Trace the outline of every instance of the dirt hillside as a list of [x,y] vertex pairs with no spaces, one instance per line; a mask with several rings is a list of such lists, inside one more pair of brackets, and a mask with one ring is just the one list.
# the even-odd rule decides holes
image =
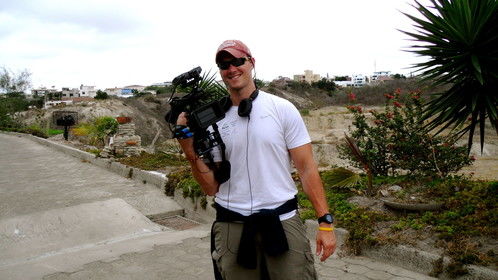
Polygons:
[[[160,134],[156,144],[159,144],[172,137],[163,115],[170,109],[167,103],[167,96],[148,96],[139,98],[94,100],[69,106],[51,108],[47,110],[32,110],[25,113],[25,122],[30,123],[37,123],[44,126],[47,121],[52,122],[52,115],[54,111],[63,110],[78,112],[79,122],[84,122],[100,116],[117,116],[122,115],[131,117],[136,126],[136,133],[142,137],[142,146],[148,146],[160,130]],[[277,94],[289,100],[302,110],[304,119],[312,139],[314,155],[320,167],[327,167],[337,165],[346,166],[347,162],[339,159],[336,146],[344,140],[344,133],[349,131],[353,117],[344,106],[323,106],[331,103],[331,99],[321,95],[311,98],[307,97],[312,93],[301,93],[297,94],[277,88]],[[465,169],[465,173],[475,173],[477,178],[498,179],[498,137],[492,133],[488,133],[482,156],[480,152],[478,136],[475,137],[472,153],[477,159],[473,166]],[[365,111],[374,108],[381,108],[366,105]],[[462,144],[465,144],[466,139],[462,139]]]

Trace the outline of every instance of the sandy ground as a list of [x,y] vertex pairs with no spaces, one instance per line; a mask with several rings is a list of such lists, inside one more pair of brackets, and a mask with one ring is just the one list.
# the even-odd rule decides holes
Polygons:
[[[344,141],[344,133],[349,131],[348,128],[352,125],[353,117],[344,106],[331,106],[316,110],[310,111],[309,115],[303,117],[308,128],[313,144],[314,156],[320,167],[326,167],[334,165],[347,166],[348,164],[346,161],[339,159],[336,145]],[[471,153],[476,159],[473,165],[465,168],[460,172],[463,174],[473,174],[474,178],[492,180],[498,180],[498,135],[492,134],[493,130],[489,129],[485,138],[485,143],[483,153],[480,152],[479,136],[476,133]],[[462,137],[461,142],[462,145],[466,144],[467,139]],[[367,107],[365,111],[375,108],[373,107]]]

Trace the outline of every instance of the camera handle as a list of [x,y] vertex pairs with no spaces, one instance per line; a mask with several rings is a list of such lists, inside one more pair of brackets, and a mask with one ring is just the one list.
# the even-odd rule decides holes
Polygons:
[[[230,162],[226,159],[225,150],[226,152],[226,147],[221,137],[217,124],[213,122],[212,126],[213,130],[212,132],[206,131],[202,135],[194,134],[194,148],[197,155],[206,160],[210,163],[211,169],[213,170],[216,181],[220,184],[224,183],[230,178],[231,168]],[[211,152],[215,146],[219,146],[219,150],[221,154],[222,161],[215,163],[214,158]]]

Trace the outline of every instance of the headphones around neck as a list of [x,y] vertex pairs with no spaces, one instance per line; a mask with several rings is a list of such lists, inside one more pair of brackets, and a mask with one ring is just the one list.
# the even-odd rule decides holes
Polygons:
[[[244,99],[240,101],[238,108],[238,115],[241,117],[249,117],[250,114],[252,110],[252,105],[253,101],[258,97],[259,91],[257,88],[250,96],[249,98]],[[233,104],[229,96],[225,96],[221,101],[221,103],[225,112],[228,111]]]

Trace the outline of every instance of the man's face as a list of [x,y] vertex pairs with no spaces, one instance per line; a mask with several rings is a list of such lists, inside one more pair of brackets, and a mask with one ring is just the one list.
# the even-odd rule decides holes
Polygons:
[[[253,67],[252,63],[248,58],[243,65],[235,66],[230,64],[227,70],[220,69],[220,74],[225,84],[229,90],[234,90],[239,91],[248,86],[252,85],[253,83],[251,75],[251,71]],[[228,62],[235,58],[229,53],[225,53],[220,57],[220,61],[224,62]]]

